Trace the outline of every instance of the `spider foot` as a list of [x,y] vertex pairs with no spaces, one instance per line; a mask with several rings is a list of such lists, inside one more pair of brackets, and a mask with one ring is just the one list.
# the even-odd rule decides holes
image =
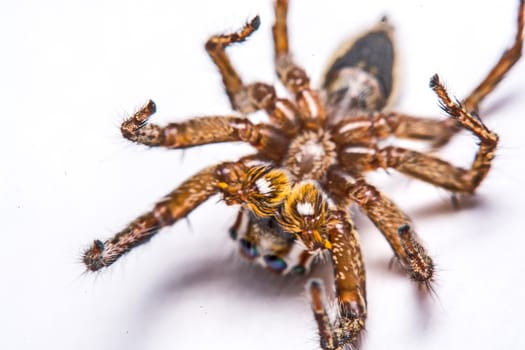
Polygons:
[[157,217],[161,217],[160,209],[156,218],[154,213],[145,214],[139,217],[132,222],[123,230],[107,241],[95,240],[91,246],[85,252],[82,257],[82,261],[89,271],[97,271],[112,264],[121,256],[127,252],[132,248],[148,241],[157,231],[159,227],[159,222]]
[[365,322],[363,318],[355,317],[357,318],[344,318],[338,322],[339,325],[334,328],[334,332],[336,348],[335,346],[334,349],[345,349],[345,347],[352,349],[357,348],[360,341],[361,335],[364,329]]
[[496,144],[498,140],[498,136],[487,128],[478,116],[477,112],[473,111],[469,113],[460,102],[451,98],[448,93],[444,85],[436,73],[431,79],[429,85],[437,95],[440,101],[441,108],[454,120],[461,126],[476,135],[482,142],[490,144]]
[[105,244],[99,240],[94,240],[92,246],[86,251],[82,257],[82,262],[84,263],[88,270],[92,271],[96,271],[100,269],[105,266],[104,261],[102,257],[103,252],[105,248]]
[[239,30],[235,32],[229,34],[212,36],[207,42],[205,46],[207,50],[212,52],[218,48],[224,48],[234,43],[244,42],[248,37],[260,27],[260,17],[257,15],[248,22]]
[[404,225],[398,228],[398,233],[403,251],[406,257],[401,265],[409,275],[412,280],[419,283],[422,285],[430,286],[434,272],[434,265],[432,260],[428,255],[424,248],[418,241],[415,233],[409,225]]
[[156,112],[156,104],[150,99],[144,106],[129,118],[124,121],[121,126],[121,132],[123,136],[131,141],[151,146],[159,146],[164,140],[164,135],[161,127],[153,124],[147,124],[148,119]]
[[340,350],[348,348],[353,349],[357,348],[360,342],[362,332],[364,331],[366,315],[364,311],[358,311],[359,309],[356,305],[341,303],[337,319],[333,324],[329,319],[327,310],[324,303],[324,288],[322,282],[318,280],[312,280],[307,287],[311,298],[312,308],[318,327],[318,331],[320,338],[320,346],[322,350]]

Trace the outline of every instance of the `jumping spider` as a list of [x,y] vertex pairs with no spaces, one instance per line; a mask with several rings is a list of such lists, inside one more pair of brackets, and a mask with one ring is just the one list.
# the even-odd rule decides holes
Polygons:
[[[308,272],[314,258],[322,253],[330,257],[333,266],[338,312],[335,320],[330,320],[325,304],[322,281],[312,280],[307,287],[323,350],[340,349],[356,345],[365,326],[366,311],[365,274],[358,235],[347,210],[351,204],[356,204],[381,232],[389,243],[399,264],[413,281],[429,289],[434,273],[433,262],[420,242],[410,219],[386,196],[365,180],[365,173],[379,169],[392,169],[455,193],[472,194],[489,172],[499,137],[486,127],[478,116],[479,105],[520,58],[522,50],[525,0],[520,0],[515,41],[478,86],[461,102],[451,98],[437,74],[430,79],[430,86],[449,118],[441,120],[418,117],[390,110],[395,82],[396,55],[392,37],[394,29],[385,18],[368,31],[341,46],[329,65],[320,89],[313,89],[304,70],[295,63],[289,50],[287,30],[287,0],[276,0],[273,30],[275,65],[278,78],[291,94],[291,99],[277,97],[274,87],[260,82],[244,84],[226,55],[226,48],[247,38],[259,27],[259,17],[255,17],[240,30],[232,34],[211,36],[205,47],[220,72],[235,115],[200,117],[162,127],[148,122],[148,118],[156,111],[152,100],[122,124],[121,130],[124,137],[134,142],[154,147],[183,148],[219,142],[243,141],[254,147],[257,152],[234,162],[223,162],[206,168],[191,177],[156,204],[153,210],[139,217],[112,238],[105,241],[95,240],[82,258],[89,270],[95,271],[108,266],[133,248],[147,241],[163,227],[174,224],[214,194],[220,193],[226,205],[240,205],[240,211],[230,233],[243,256],[278,274],[303,274]],[[428,154],[381,143],[385,138],[404,138],[431,142],[437,147],[445,144],[461,129],[466,129],[479,139],[479,147],[470,168],[464,169]],[[250,112],[265,110],[271,122],[255,124],[245,118]]]

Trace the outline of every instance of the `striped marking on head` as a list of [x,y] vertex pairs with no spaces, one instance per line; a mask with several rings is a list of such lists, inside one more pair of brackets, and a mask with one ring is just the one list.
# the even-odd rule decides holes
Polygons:
[[243,189],[246,199],[246,206],[256,215],[260,217],[266,217],[274,215],[277,209],[289,194],[291,188],[287,174],[284,170],[280,169],[271,168],[267,166],[257,166],[248,170],[246,178],[243,185]]
[[296,205],[296,209],[299,214],[303,216],[314,215],[315,211],[313,205],[309,202],[298,202]]

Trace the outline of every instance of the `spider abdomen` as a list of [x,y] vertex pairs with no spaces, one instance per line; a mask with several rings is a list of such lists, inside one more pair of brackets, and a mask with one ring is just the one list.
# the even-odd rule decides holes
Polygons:
[[329,124],[333,125],[348,116],[364,111],[379,111],[385,108],[392,98],[395,85],[395,69],[396,59],[392,35],[393,27],[383,18],[374,28],[344,43],[337,51],[324,76],[322,87],[324,91],[329,119]]

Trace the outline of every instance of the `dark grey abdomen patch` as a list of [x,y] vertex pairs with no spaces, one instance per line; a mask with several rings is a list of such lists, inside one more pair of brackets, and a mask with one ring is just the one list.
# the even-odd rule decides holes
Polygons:
[[351,47],[340,55],[329,69],[324,80],[323,88],[328,89],[333,80],[336,79],[340,71],[346,68],[354,67],[359,68],[373,75],[377,80],[384,97],[386,101],[392,92],[393,86],[394,46],[388,32],[384,30],[375,30],[367,33],[355,41]]

